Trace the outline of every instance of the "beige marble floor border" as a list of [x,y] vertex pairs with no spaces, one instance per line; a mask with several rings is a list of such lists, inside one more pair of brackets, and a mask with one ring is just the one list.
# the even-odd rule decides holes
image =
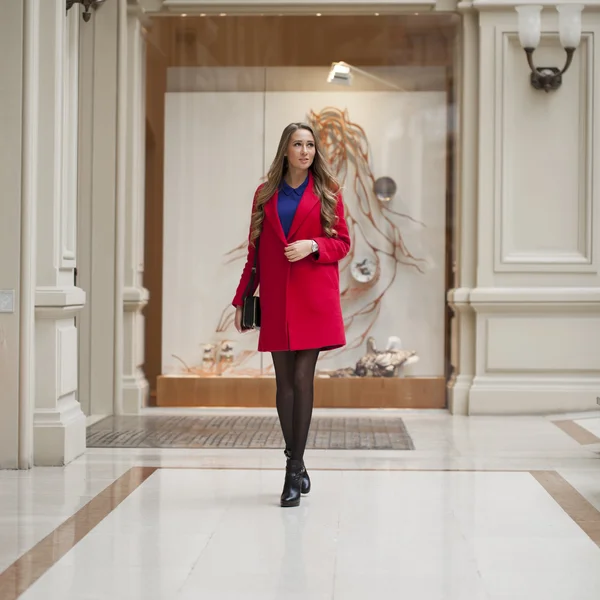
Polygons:
[[[133,467],[31,549],[0,574],[0,600],[16,600],[69,551],[90,532],[124,500],[161,467]],[[486,470],[481,472],[511,472],[530,473],[538,482],[593,542],[600,547],[600,512],[581,495],[577,490],[555,471],[541,470],[528,470],[518,471],[507,469],[503,470]],[[401,469],[388,469],[394,471],[467,472],[480,472],[474,469]],[[179,469],[204,470],[192,467],[173,467]],[[336,468],[318,469],[311,470],[341,470]],[[235,470],[258,470],[241,468]],[[356,469],[340,469],[346,471],[351,471]],[[367,469],[380,471],[385,469]]]
[[560,475],[555,471],[530,471],[531,475],[543,486],[550,495],[575,522],[591,539],[594,543],[600,547],[600,512],[589,502],[570,484]]
[[572,420],[558,420],[556,421],[552,421],[555,425],[581,445],[585,445],[600,444],[600,438],[590,431]]
[[0,573],[0,600],[16,600],[22,594],[92,530],[126,498],[156,471],[157,467],[133,467],[115,481],[72,516],[22,556],[2,573]]

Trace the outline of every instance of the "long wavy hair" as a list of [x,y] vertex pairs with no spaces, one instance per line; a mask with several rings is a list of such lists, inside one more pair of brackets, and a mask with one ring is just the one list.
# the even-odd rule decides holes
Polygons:
[[258,190],[251,222],[251,233],[250,240],[253,244],[261,233],[264,219],[264,205],[279,189],[289,167],[288,160],[285,155],[292,135],[301,128],[311,133],[315,144],[315,154],[313,162],[309,168],[313,175],[314,189],[320,200],[321,208],[321,221],[326,237],[336,237],[337,233],[335,229],[337,200],[340,189],[340,185],[332,173],[320,147],[319,140],[310,126],[304,123],[292,123],[284,129],[280,140],[275,158],[267,174],[265,183]]

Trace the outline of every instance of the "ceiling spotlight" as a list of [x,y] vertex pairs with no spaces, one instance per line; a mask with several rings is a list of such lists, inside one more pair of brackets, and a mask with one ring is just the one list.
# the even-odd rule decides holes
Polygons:
[[338,62],[332,64],[327,80],[328,83],[335,83],[345,85],[351,85],[352,76],[351,67],[346,63],[342,62]]
[[407,91],[402,88],[389,81],[383,79],[364,70],[341,61],[332,63],[327,79],[328,84],[329,83],[344,85],[348,86],[352,84],[353,74],[357,73],[397,91]]

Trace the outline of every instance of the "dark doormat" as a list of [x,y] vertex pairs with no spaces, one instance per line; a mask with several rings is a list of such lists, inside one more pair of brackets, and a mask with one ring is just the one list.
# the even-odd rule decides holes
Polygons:
[[[277,417],[243,416],[185,416],[146,415],[108,417],[87,428],[87,446],[97,448],[222,448],[239,449],[252,448],[283,449],[284,445]],[[379,418],[363,417],[350,418],[344,417],[313,417],[306,448],[313,449],[385,450],[414,450],[414,445],[401,418],[394,417]]]

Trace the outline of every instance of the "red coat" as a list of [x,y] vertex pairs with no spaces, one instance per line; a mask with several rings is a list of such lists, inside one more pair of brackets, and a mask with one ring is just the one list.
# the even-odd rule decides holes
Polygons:
[[[312,173],[309,182],[300,201],[286,241],[280,221],[277,208],[278,193],[265,203],[265,216],[259,242],[256,289],[260,283],[261,321],[258,350],[264,352],[310,349],[331,349],[343,346],[346,342],[340,299],[338,262],[346,256],[350,248],[350,240],[344,215],[343,200],[339,194],[336,212],[338,219],[334,226],[337,232],[337,238],[326,237],[320,218],[320,200],[314,191]],[[315,240],[319,247],[318,257],[313,254],[297,262],[290,263],[284,255],[284,248],[291,243],[305,239]],[[255,253],[255,248],[249,244],[247,259],[232,305],[241,306],[244,292],[249,281]]]

